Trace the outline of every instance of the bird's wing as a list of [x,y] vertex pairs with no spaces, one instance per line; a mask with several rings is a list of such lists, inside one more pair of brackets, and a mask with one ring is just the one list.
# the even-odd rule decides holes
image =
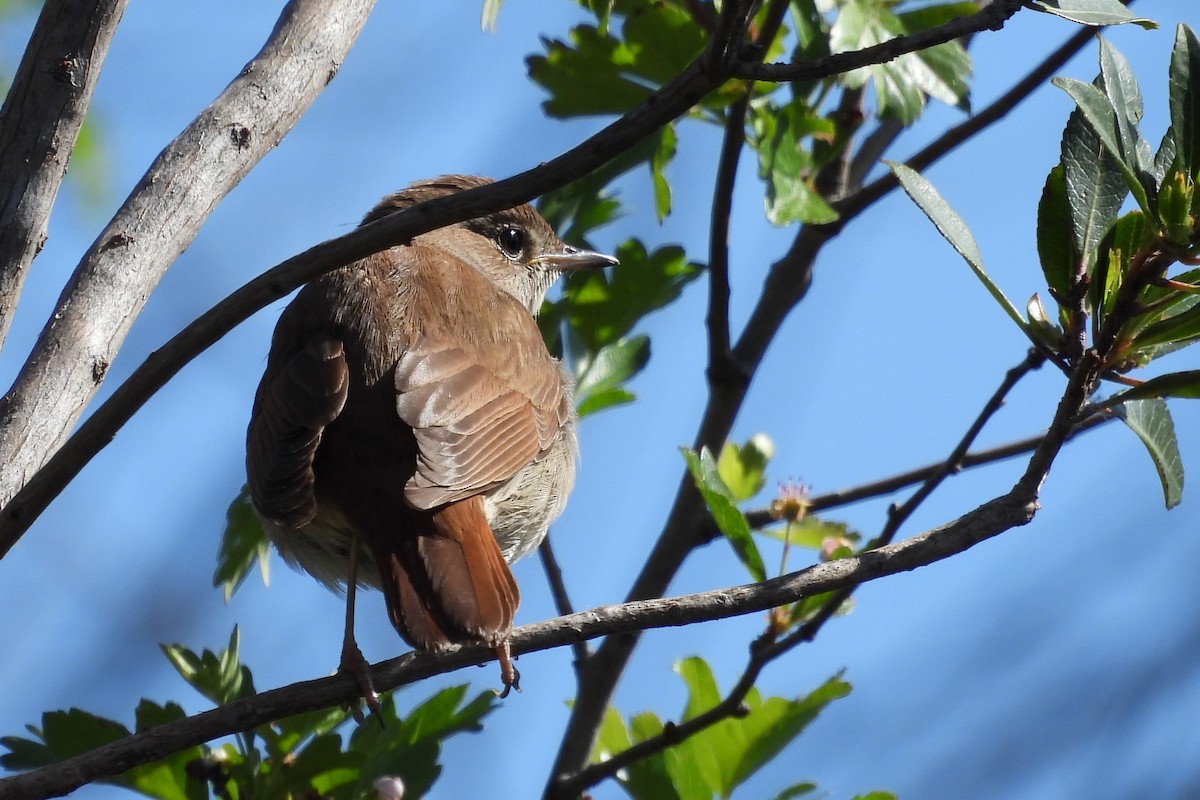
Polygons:
[[313,459],[325,427],[337,417],[346,402],[349,380],[342,341],[327,339],[312,342],[294,353],[275,369],[268,369],[258,391],[247,436],[247,470],[251,494],[258,511],[266,517],[291,527],[298,527],[310,521],[316,512],[314,492]]
[[509,479],[523,467],[545,454],[571,413],[571,399],[558,364],[543,349],[536,353],[513,353],[513,360],[487,367],[463,345],[444,341],[420,340],[406,350],[396,365],[397,415],[413,429],[418,449],[416,471],[405,487],[405,498],[413,507],[427,509],[477,494]]

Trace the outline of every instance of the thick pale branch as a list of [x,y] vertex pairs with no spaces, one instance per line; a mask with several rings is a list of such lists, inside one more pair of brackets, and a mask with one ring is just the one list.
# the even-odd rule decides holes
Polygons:
[[[612,634],[692,624],[763,611],[811,595],[843,588],[926,565],[963,551],[976,544],[1030,520],[1035,509],[1033,501],[1014,492],[991,501],[951,523],[890,546],[845,559],[824,563],[766,582],[689,595],[602,607],[515,629],[511,639],[513,654],[525,654]],[[354,701],[361,690],[353,676],[342,675],[290,685],[228,704],[217,709],[141,732],[81,755],[32,772],[0,780],[0,798],[40,798],[64,794],[90,782],[163,757],[179,750],[302,712]],[[434,675],[493,660],[494,652],[482,646],[437,655],[412,653],[371,667],[373,685],[387,690]]]
[[337,71],[373,5],[373,0],[292,0],[265,46],[212,105],[207,108],[161,153],[120,210],[83,257],[12,389],[0,403],[0,500],[9,500],[62,442],[98,388],[109,365],[155,284],[192,239],[211,210],[284,135]]
[[47,237],[47,221],[63,178],[113,34],[123,14],[127,0],[49,0],[43,6],[26,51],[0,111],[0,227],[0,347],[5,340],[29,269]]

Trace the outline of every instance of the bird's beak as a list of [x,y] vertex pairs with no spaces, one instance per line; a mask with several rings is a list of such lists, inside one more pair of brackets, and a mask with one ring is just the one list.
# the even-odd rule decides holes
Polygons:
[[568,245],[564,245],[559,251],[538,256],[533,260],[540,265],[562,272],[569,272],[579,270],[601,268],[618,265],[619,261],[615,257],[597,252],[585,250]]

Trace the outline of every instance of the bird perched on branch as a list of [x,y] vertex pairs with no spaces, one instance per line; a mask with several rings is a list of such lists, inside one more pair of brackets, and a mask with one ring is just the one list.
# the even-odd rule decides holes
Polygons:
[[[578,445],[571,379],[544,343],[534,319],[549,287],[564,272],[615,265],[615,258],[565,245],[532,206],[525,205],[431,231],[330,273],[305,286],[282,314],[274,333],[267,365],[255,399],[247,437],[247,467],[252,500],[268,534],[285,559],[332,588],[346,587],[348,609],[341,665],[357,675],[370,705],[376,703],[364,660],[353,637],[354,591],[359,584],[382,589],[394,627],[413,647],[434,652],[458,643],[483,643],[497,651],[505,694],[519,683],[507,643],[520,593],[507,564],[535,549],[563,508],[574,479]],[[363,225],[427,200],[486,184],[484,177],[445,176],[415,184],[386,198],[364,218]]]

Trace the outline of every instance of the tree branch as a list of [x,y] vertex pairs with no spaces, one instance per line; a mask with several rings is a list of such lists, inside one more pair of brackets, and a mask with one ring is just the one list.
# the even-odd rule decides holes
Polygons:
[[998,30],[1024,6],[1024,0],[997,0],[974,14],[956,19],[935,27],[894,38],[862,50],[835,54],[806,62],[765,64],[756,62],[741,62],[731,77],[772,82],[787,82],[817,79],[857,69],[858,54],[867,54],[877,63],[887,62],[905,54],[925,49],[984,30]]
[[[605,606],[515,629],[510,640],[513,654],[525,654],[599,637],[663,627],[674,627],[759,612],[809,596],[907,571],[947,558],[1014,527],[1028,523],[1035,511],[1035,502],[1014,492],[986,503],[949,524],[877,550],[821,564],[765,582],[676,597]],[[179,750],[313,709],[331,707],[357,699],[361,691],[354,676],[336,675],[264,692],[188,718],[152,728],[38,770],[0,780],[0,798],[40,798],[64,794],[90,782],[164,757]],[[470,647],[439,654],[411,653],[373,666],[369,672],[375,686],[388,690],[435,675],[491,661],[496,653],[485,647]]]
[[[10,392],[0,402],[0,502],[7,501],[62,443],[99,386],[110,363],[159,278],[188,245],[211,210],[285,134],[334,75],[365,20],[375,0],[291,0],[264,47],[211,106],[204,110],[160,155],[79,264]],[[35,60],[62,55],[40,53]]]
[[0,112],[0,203],[0,297],[0,346],[4,344],[28,270],[47,237],[47,222],[116,27],[122,16],[128,0],[51,0],[43,6],[23,58]]

